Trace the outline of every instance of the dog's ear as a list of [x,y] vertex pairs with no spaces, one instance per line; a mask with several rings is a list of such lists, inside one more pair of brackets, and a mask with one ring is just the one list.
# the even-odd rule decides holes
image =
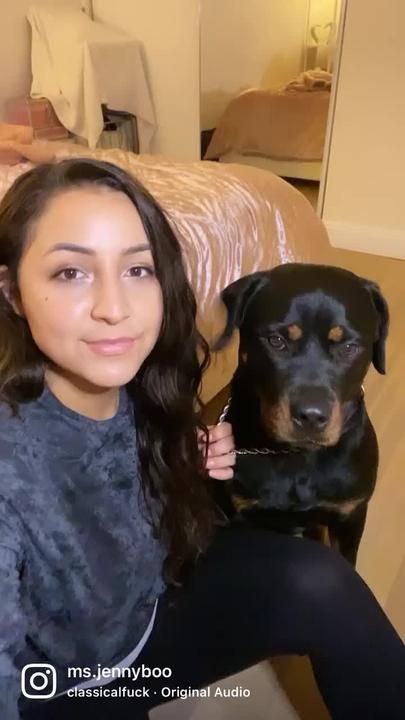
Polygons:
[[221,297],[227,309],[227,320],[226,325],[220,337],[214,343],[212,347],[214,351],[221,350],[229,341],[235,329],[241,327],[249,304],[252,299],[259,289],[263,287],[268,281],[269,274],[268,271],[260,271],[243,277],[227,286],[221,293]]
[[373,356],[372,361],[375,368],[380,374],[385,374],[386,370],[385,353],[386,340],[388,335],[389,325],[389,310],[388,305],[378,285],[374,281],[365,280],[364,284],[370,295],[371,300],[377,315],[377,328],[376,335],[373,347]]

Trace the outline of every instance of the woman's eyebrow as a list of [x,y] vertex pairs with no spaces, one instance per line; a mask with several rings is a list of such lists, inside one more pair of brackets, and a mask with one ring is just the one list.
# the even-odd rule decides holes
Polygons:
[[[72,243],[57,243],[45,254],[47,255],[59,251],[67,251],[79,253],[87,255],[95,255],[96,251],[92,249]],[[143,243],[143,244],[132,246],[125,249],[121,254],[124,256],[146,251],[150,251],[150,245],[147,243]]]

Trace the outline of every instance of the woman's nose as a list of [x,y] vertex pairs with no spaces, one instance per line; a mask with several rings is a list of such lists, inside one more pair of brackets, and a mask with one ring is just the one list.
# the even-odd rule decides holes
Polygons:
[[129,308],[125,290],[123,283],[116,280],[105,280],[97,285],[95,289],[92,312],[93,319],[102,320],[111,324],[118,324],[129,316]]

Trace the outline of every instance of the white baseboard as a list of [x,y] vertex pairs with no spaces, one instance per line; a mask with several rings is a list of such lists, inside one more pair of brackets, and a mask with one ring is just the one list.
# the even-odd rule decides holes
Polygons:
[[333,247],[401,259],[405,259],[405,229],[402,231],[389,228],[370,226],[358,225],[334,221],[323,220],[327,229],[331,243]]

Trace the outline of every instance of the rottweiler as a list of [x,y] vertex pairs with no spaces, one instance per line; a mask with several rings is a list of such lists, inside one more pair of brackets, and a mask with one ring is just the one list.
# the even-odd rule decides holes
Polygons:
[[233,424],[237,456],[234,479],[226,483],[217,483],[218,501],[227,517],[283,532],[316,537],[317,528],[327,528],[330,543],[355,567],[358,548],[365,525],[368,503],[375,487],[378,464],[378,443],[364,401],[363,382],[371,362],[379,373],[385,374],[385,348],[389,324],[389,308],[377,284],[339,267],[310,264],[290,263],[243,277],[226,287],[221,296],[227,310],[227,325],[213,348],[217,350],[225,346],[237,327],[240,334],[239,363],[230,386],[230,400],[221,418]]

